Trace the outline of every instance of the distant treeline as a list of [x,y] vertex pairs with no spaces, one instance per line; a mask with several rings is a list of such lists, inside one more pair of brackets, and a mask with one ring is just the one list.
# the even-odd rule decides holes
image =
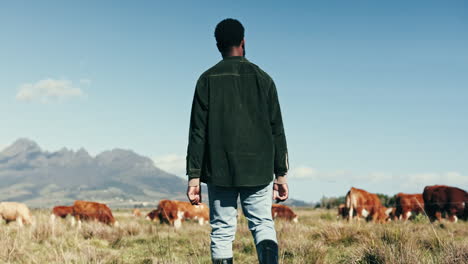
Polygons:
[[[333,197],[329,197],[323,196],[320,201],[320,202],[316,203],[315,207],[318,208],[324,208],[329,209],[338,207],[339,204],[345,204],[345,196]],[[376,193],[385,207],[394,207],[395,205],[395,196],[389,196],[385,194]]]

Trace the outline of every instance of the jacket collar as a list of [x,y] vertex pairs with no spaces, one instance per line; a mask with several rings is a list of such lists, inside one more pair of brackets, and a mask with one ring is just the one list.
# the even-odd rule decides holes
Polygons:
[[223,60],[224,61],[231,60],[240,61],[244,61],[246,60],[245,57],[241,56],[226,56],[228,57],[224,57]]

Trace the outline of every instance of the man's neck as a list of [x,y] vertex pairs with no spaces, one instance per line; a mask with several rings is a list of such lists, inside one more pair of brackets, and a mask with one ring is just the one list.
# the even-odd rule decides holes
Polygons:
[[243,52],[242,48],[236,48],[232,49],[229,53],[225,55],[223,53],[223,58],[232,57],[243,57]]

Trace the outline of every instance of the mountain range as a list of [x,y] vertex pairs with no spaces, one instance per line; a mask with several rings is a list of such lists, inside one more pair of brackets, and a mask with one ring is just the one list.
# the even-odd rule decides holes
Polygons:
[[[185,200],[186,180],[157,168],[150,158],[139,155],[131,150],[115,149],[103,152],[93,157],[84,148],[74,151],[66,148],[53,152],[42,150],[37,143],[29,139],[21,138],[0,152],[0,201],[16,201],[23,202],[34,208],[47,208],[56,205],[71,205],[74,200],[90,200],[103,202],[114,207],[155,207],[161,199],[172,199]],[[299,200],[289,199],[286,204],[292,206],[311,206],[313,205]],[[206,185],[203,192],[204,201],[207,202]]]
[[42,150],[37,143],[32,140],[21,138],[0,152],[0,201],[18,201],[23,202],[32,207],[48,207],[60,204],[70,204],[77,199],[101,201],[111,205],[125,207],[157,204],[160,199],[185,199],[186,181],[181,178],[157,168],[151,159],[137,154],[131,150],[117,149],[103,152],[93,157],[83,148],[75,151],[64,148],[55,152],[50,152]]

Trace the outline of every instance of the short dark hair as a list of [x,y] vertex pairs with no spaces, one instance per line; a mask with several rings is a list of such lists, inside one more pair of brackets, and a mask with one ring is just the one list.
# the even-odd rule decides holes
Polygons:
[[244,38],[244,28],[242,24],[236,19],[229,18],[225,19],[218,23],[215,29],[215,36],[217,43],[218,48],[221,53],[225,53],[229,52],[231,47],[235,46],[239,46],[241,42]]

